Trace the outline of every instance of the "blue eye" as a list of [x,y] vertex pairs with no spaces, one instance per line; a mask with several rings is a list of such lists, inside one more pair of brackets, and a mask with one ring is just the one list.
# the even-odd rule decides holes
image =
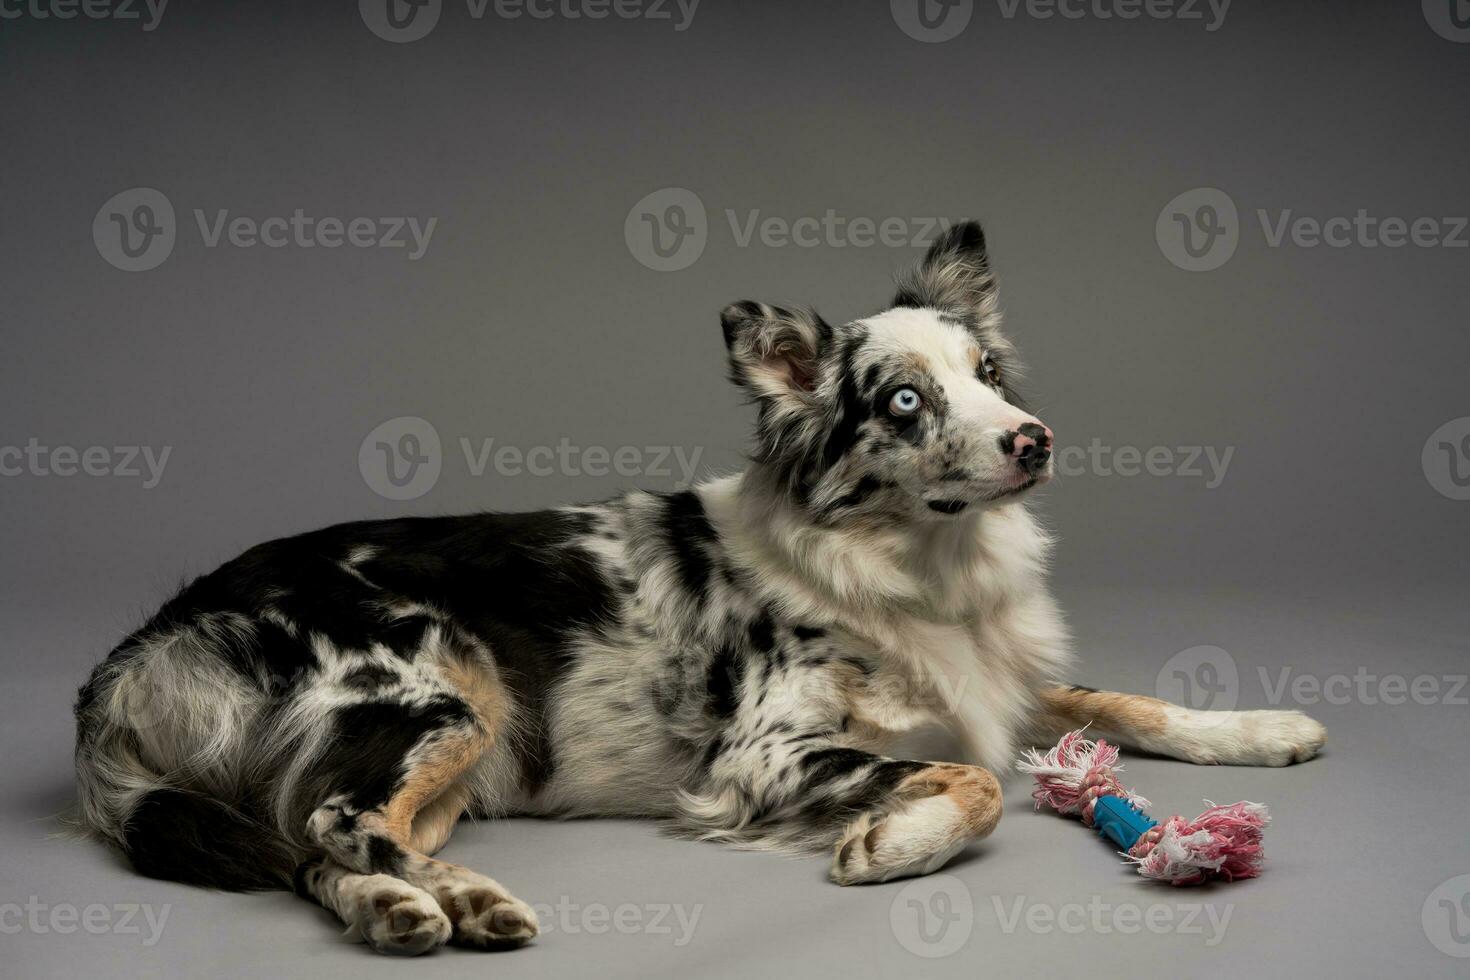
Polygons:
[[889,404],[889,412],[896,416],[909,416],[918,411],[922,404],[922,400],[918,393],[910,388],[903,388],[896,392],[892,397]]

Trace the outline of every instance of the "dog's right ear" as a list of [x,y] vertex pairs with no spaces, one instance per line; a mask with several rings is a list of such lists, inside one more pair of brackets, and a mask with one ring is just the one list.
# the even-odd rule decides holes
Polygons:
[[984,233],[977,221],[964,221],[945,230],[932,245],[918,267],[901,278],[893,305],[903,307],[926,307],[946,311],[979,325],[998,323],[998,301],[996,283],[992,273]]
[[832,328],[814,312],[747,301],[729,305],[721,313],[722,326],[734,380],[759,398],[771,400],[784,407],[793,409],[811,402],[818,382],[821,357],[832,336]]

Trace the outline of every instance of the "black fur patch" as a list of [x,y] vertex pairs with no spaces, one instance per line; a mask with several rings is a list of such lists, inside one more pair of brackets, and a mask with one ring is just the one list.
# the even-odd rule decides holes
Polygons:
[[397,875],[401,872],[405,854],[403,850],[389,838],[379,835],[373,835],[367,840],[366,857],[369,870],[374,873]]
[[251,820],[233,808],[217,800],[181,790],[159,788],[145,795],[131,814],[124,830],[125,850],[137,871],[146,876],[211,888],[240,891],[282,888],[290,878],[294,862],[275,831]]
[[769,652],[774,644],[774,625],[768,611],[763,610],[760,616],[749,624],[748,635],[751,646],[759,652]]
[[883,482],[870,475],[864,475],[854,486],[851,491],[835,500],[827,507],[828,512],[858,506],[883,487]]
[[728,645],[718,651],[710,663],[706,678],[707,702],[710,709],[717,717],[727,718],[734,714],[739,705],[741,661],[737,653]]
[[457,698],[437,697],[423,707],[385,701],[369,701],[338,708],[333,719],[333,736],[329,748],[312,768],[323,775],[326,785],[309,778],[303,781],[312,791],[308,800],[319,800],[344,793],[351,807],[358,811],[377,808],[386,803],[405,777],[404,761],[410,751],[428,736],[443,729],[466,728],[475,722],[470,707]]
[[715,531],[709,522],[698,496],[692,491],[683,491],[667,496],[664,518],[664,524],[669,544],[675,554],[683,585],[698,601],[702,601],[708,591],[711,568],[711,563],[704,546],[716,539]]
[[297,896],[309,899],[313,898],[313,893],[317,877],[322,867],[323,860],[319,858],[303,862],[297,866],[292,875],[292,889]]
[[832,747],[817,750],[802,756],[800,763],[805,773],[805,785],[809,788],[849,775],[858,769],[869,765],[877,761],[875,756],[867,752],[850,748]]
[[853,365],[856,353],[867,339],[863,334],[856,334],[848,338],[842,349],[839,370],[838,416],[826,440],[823,450],[823,465],[829,469],[851,450],[857,441],[859,427],[871,417],[871,406],[859,391]]

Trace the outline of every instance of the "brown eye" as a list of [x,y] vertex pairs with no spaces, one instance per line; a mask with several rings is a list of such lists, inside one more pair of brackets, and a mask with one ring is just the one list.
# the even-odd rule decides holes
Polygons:
[[990,384],[998,387],[1001,382],[1001,375],[999,369],[995,364],[988,354],[983,354],[981,361],[981,372],[982,378]]

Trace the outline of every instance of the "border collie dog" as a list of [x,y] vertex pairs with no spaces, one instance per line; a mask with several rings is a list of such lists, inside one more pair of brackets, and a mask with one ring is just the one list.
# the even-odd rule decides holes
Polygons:
[[[1017,404],[1014,349],[1001,333],[996,289],[979,224],[949,228],[901,284],[890,310],[837,327],[808,311],[743,301],[721,314],[732,375],[759,407],[752,465],[742,474],[668,494],[635,492],[605,503],[537,512],[354,522],[264,544],[192,582],[95,669],[76,702],[80,816],[87,829],[119,846],[141,874],[223,889],[291,888],[332,911],[377,951],[420,954],[447,942],[479,948],[518,947],[538,934],[533,910],[488,876],[434,858],[462,815],[650,815],[689,835],[754,848],[829,854],[831,878],[841,885],[928,873],[995,828],[1002,812],[998,779],[1020,746],[1085,724],[1111,740],[1190,762],[1280,766],[1312,757],[1325,742],[1325,728],[1296,711],[1199,712],[1147,698],[1061,685],[1070,661],[1068,633],[1044,581],[1050,541],[1025,506],[1026,492],[1051,476],[1052,431]],[[946,726],[965,749],[964,765],[888,755],[898,735],[926,725]]]

